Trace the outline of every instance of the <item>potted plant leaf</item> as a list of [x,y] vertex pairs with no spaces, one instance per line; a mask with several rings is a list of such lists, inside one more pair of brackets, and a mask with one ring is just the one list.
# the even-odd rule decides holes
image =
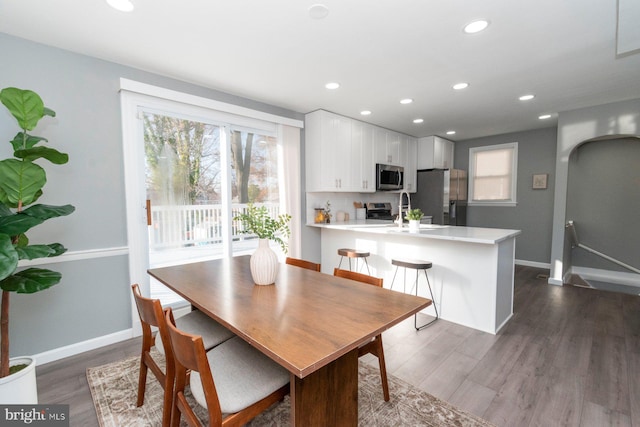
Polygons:
[[[48,142],[45,138],[29,134],[44,116],[55,117],[55,111],[45,107],[39,95],[32,91],[15,88],[6,88],[0,91],[0,100],[17,122],[20,130],[10,142],[13,149],[13,157],[0,161],[0,287],[2,291],[0,321],[0,403],[37,403],[37,390],[35,386],[35,360],[27,357],[10,359],[9,336],[9,312],[10,292],[33,293],[47,289],[61,281],[61,274],[47,269],[33,267],[24,269],[18,267],[19,260],[29,260],[38,258],[59,256],[67,249],[59,243],[41,244],[32,244],[24,233],[49,219],[71,214],[75,209],[72,205],[56,206],[35,203],[43,193],[42,189],[46,182],[46,171],[35,162],[46,160],[54,164],[65,164],[68,160],[68,155],[41,144]],[[21,384],[28,388],[22,392]],[[17,365],[27,365],[13,368]]]
[[423,216],[423,212],[418,208],[414,209],[409,209],[406,214],[406,218],[409,222],[409,228],[412,229],[416,230],[420,228],[420,220],[421,220]]
[[289,223],[291,216],[287,214],[281,214],[276,218],[271,217],[266,206],[257,207],[250,202],[247,207],[246,211],[236,216],[234,220],[241,222],[242,226],[241,233],[250,234],[254,234],[260,239],[258,248],[251,257],[250,264],[251,272],[254,282],[259,285],[267,285],[275,283],[278,270],[278,260],[277,256],[269,246],[269,240],[273,240],[280,245],[284,253],[287,253],[287,242],[282,238],[287,238],[290,234]]

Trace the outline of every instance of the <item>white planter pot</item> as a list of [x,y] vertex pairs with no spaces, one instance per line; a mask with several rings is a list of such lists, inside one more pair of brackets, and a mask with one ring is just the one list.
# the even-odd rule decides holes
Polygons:
[[274,284],[278,272],[279,262],[276,254],[269,246],[269,239],[259,239],[259,246],[250,258],[250,268],[253,280],[258,285],[269,285]]
[[10,366],[21,364],[27,364],[28,366],[16,373],[0,379],[0,404],[38,404],[36,376],[36,362],[34,358],[28,357],[17,357],[10,359]]
[[420,220],[409,220],[409,229],[412,230],[419,230],[420,226]]

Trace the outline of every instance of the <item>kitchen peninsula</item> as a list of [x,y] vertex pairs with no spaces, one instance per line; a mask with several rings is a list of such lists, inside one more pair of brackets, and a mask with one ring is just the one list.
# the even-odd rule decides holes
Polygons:
[[[391,264],[393,258],[421,259],[431,261],[433,265],[428,274],[440,318],[495,335],[513,314],[513,299],[515,239],[520,230],[449,226],[422,224],[420,229],[414,231],[388,222],[364,220],[322,224],[307,224],[321,229],[321,255],[322,271],[331,274],[340,261],[340,257],[337,253],[337,248],[353,248],[371,252],[368,262],[371,275],[384,278],[384,287],[390,288],[396,267]],[[415,270],[407,270],[405,291],[403,270],[399,269],[392,290],[414,293]],[[422,275],[417,294],[430,298],[429,291]],[[429,307],[424,313],[434,315],[433,307]]]

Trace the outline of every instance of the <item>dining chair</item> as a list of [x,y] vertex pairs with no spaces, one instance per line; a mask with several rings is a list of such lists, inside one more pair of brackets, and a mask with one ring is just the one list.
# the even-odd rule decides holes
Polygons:
[[285,261],[286,263],[287,264],[316,271],[319,272],[321,271],[321,264],[311,262],[306,260],[289,257],[287,257]]
[[242,426],[275,403],[282,400],[289,392],[290,375],[288,371],[273,361],[239,337],[235,337],[206,352],[201,336],[185,332],[176,327],[171,309],[166,310],[165,319],[174,352],[176,375],[172,406],[171,427],[179,427],[182,414],[191,427],[203,426],[185,396],[185,389],[188,377],[191,392],[196,402],[207,410],[209,418],[208,426]]
[[[358,350],[358,357],[361,357],[367,354],[372,354],[378,358],[380,372],[384,398],[385,401],[389,401],[390,399],[385,360],[381,333],[375,337],[370,341],[360,346]],[[383,287],[383,279],[352,271],[335,268],[334,271],[334,276],[345,278],[368,284],[379,287]]]
[[[152,299],[141,296],[138,284],[131,285],[142,327],[142,346],[140,360],[140,368],[137,401],[137,407],[143,406],[144,401],[147,372],[149,368],[164,389],[162,423],[163,427],[169,426],[173,385],[175,376],[175,371],[173,353],[166,326],[164,312],[159,299]],[[178,318],[177,320],[181,328],[206,336],[205,345],[209,349],[235,336],[232,332],[201,312],[196,310]],[[151,355],[151,350],[153,346],[165,357],[164,372]],[[152,327],[158,328],[158,332],[154,338]]]

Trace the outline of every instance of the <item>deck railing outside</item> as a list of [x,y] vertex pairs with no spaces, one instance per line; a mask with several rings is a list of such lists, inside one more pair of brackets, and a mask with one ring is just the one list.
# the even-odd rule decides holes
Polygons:
[[[222,204],[208,204],[206,205],[167,206],[152,206],[152,225],[150,229],[150,251],[163,249],[207,245],[212,245],[222,242]],[[232,220],[231,233],[233,240],[241,240],[257,237],[254,235],[240,233],[241,225],[238,221]],[[254,203],[255,207],[266,206],[271,216],[277,217],[279,213],[279,205],[275,203]],[[247,210],[247,204],[232,204],[232,219]]]

